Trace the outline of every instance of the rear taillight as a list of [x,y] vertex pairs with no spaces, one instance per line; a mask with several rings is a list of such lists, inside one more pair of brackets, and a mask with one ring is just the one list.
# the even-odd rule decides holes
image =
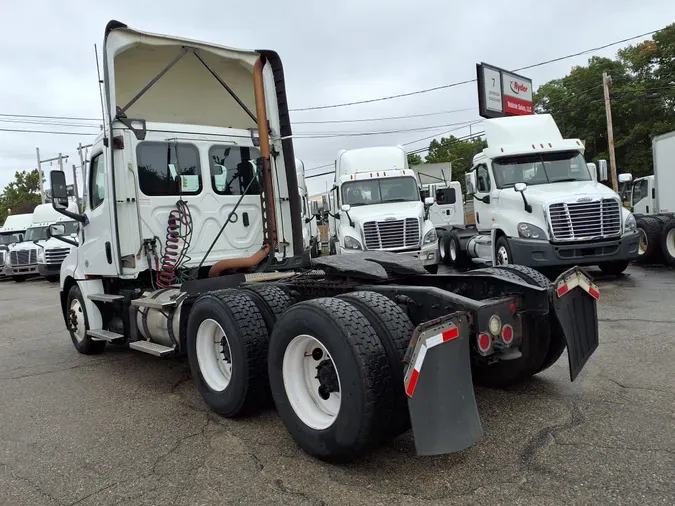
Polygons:
[[477,346],[479,350],[482,354],[487,354],[491,350],[492,344],[492,339],[489,334],[485,333],[480,333],[477,338]]
[[501,334],[501,339],[504,344],[508,346],[513,342],[514,335],[514,331],[512,326],[507,324],[503,326]]

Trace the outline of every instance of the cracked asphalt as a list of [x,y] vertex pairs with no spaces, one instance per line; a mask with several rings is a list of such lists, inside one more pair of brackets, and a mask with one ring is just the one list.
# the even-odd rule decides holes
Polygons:
[[77,354],[59,317],[58,286],[41,281],[0,283],[0,505],[178,505],[281,504],[298,505],[517,504],[522,505],[675,504],[675,270],[632,267],[620,278],[599,278],[600,347],[575,383],[570,383],[565,356],[549,370],[521,386],[504,391],[478,389],[477,395],[485,436],[478,444],[460,453],[431,458],[416,457],[411,433],[405,434],[350,466],[333,466],[312,459],[295,446],[273,409],[241,420],[227,420],[209,412],[190,381],[187,361],[163,360],[112,346],[96,358]]

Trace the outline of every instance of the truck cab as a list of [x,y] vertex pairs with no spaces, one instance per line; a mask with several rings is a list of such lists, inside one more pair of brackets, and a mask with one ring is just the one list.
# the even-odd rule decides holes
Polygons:
[[488,147],[474,157],[472,170],[467,176],[467,192],[473,193],[475,231],[458,232],[454,236],[454,258],[461,252],[464,262],[470,259],[494,265],[519,264],[534,267],[551,267],[571,265],[597,265],[605,272],[619,274],[638,254],[638,236],[635,219],[629,211],[623,208],[617,194],[594,179],[583,156],[584,146],[579,139],[563,139],[551,115],[535,115],[485,120],[485,128]]
[[310,200],[305,178],[305,169],[304,162],[296,157],[295,163],[298,181],[298,191],[300,195],[302,207],[301,212],[301,216],[303,223],[303,244],[305,249],[309,249],[311,257],[318,257],[321,253],[321,243],[317,221],[319,213],[318,204]]
[[0,279],[6,278],[5,267],[10,260],[10,256],[9,252],[18,244],[23,242],[26,230],[32,223],[32,214],[20,214],[8,216],[0,229]]
[[420,259],[429,272],[436,272],[438,265],[436,229],[429,218],[429,209],[435,201],[431,198],[422,199],[419,182],[415,172],[409,169],[405,152],[401,147],[375,147],[340,151],[336,163],[336,180],[332,191],[331,248],[337,254],[374,250],[389,251],[413,256]]

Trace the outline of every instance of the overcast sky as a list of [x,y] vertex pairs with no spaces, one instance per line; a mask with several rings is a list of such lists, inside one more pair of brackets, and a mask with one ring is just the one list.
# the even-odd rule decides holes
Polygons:
[[[510,70],[661,28],[675,20],[675,3],[671,0],[595,0],[523,0],[508,2],[345,0],[336,3],[304,0],[233,2],[167,0],[152,2],[119,0],[115,2],[30,0],[24,2],[0,1],[0,114],[39,115],[96,118],[101,114],[93,46],[102,43],[104,27],[113,18],[140,30],[168,34],[240,48],[276,49],[284,63],[289,104],[294,108],[363,100],[428,88],[475,77],[475,64],[482,61]],[[388,131],[440,126],[433,130],[407,131],[387,135],[295,140],[296,153],[308,169],[334,161],[338,149],[406,143],[454,128],[449,125],[478,119],[476,84],[471,84],[399,99],[334,109],[292,113],[294,133]],[[36,168],[35,148],[39,146],[43,159],[68,154],[67,168],[80,163],[75,149],[79,141],[87,145],[94,136],[7,132],[1,129],[39,130],[96,133],[96,122],[62,121],[67,126],[55,126],[55,120],[0,117],[0,188],[13,179],[14,171]],[[588,55],[522,72],[537,86],[567,74],[572,66],[586,63]],[[463,109],[473,110],[410,119],[338,124],[304,124],[300,122],[385,117]],[[311,194],[322,191],[330,176],[309,180]],[[612,46],[595,54],[612,57],[620,46]],[[429,139],[405,146],[411,149],[428,146]],[[461,128],[452,134],[463,135],[469,131]]]

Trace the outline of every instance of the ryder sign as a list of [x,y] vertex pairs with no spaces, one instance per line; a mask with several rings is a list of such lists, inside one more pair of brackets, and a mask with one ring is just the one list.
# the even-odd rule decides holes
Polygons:
[[523,115],[534,114],[532,82],[530,79],[487,64],[477,64],[477,73],[479,104],[479,113],[481,117],[490,118],[517,115]]

